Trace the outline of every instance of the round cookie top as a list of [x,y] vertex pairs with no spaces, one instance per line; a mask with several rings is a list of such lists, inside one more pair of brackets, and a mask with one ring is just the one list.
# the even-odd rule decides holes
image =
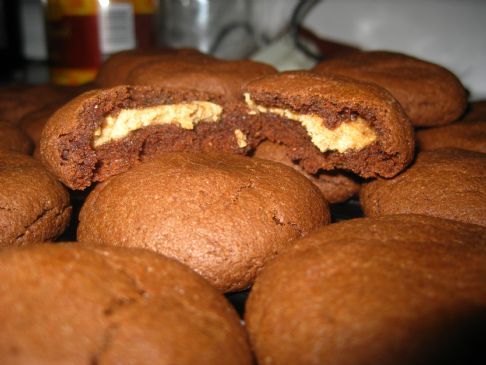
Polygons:
[[484,197],[486,196],[486,154],[456,149],[439,149],[419,153],[415,163],[408,169],[395,178],[386,180],[382,179],[375,180],[363,185],[360,194],[360,200],[365,215],[372,216],[406,213],[411,213],[428,215],[482,225],[486,225],[486,206]]
[[98,71],[95,83],[101,87],[108,88],[119,85],[127,84],[127,77],[133,69],[137,68],[139,65],[143,65],[158,59],[167,59],[171,60],[186,59],[201,60],[212,59],[212,57],[204,54],[194,49],[178,49],[162,48],[164,49],[142,50],[130,50],[122,51],[112,55],[103,63]]
[[12,151],[25,154],[30,154],[33,148],[32,142],[28,136],[20,129],[6,122],[0,121],[0,149]]
[[238,100],[243,100],[241,89],[248,81],[263,76],[277,73],[277,71],[273,66],[258,62],[247,60],[236,60],[230,61],[213,58],[180,58],[174,56],[155,60],[151,62],[143,64],[131,71],[127,78],[127,83],[135,85],[154,85],[172,88],[192,89],[204,92],[210,92],[219,95],[223,95],[227,98]]
[[466,109],[466,92],[458,78],[444,67],[403,54],[386,51],[372,51],[370,52],[358,52],[324,61],[314,67],[313,72],[320,73],[334,73],[377,84],[387,89],[401,104],[410,118],[414,126],[428,126],[448,124],[459,118]]
[[476,354],[484,355],[481,337],[484,332],[484,309],[486,305],[486,228],[432,217],[412,215],[397,215],[384,217],[356,219],[329,225],[295,243],[297,250],[292,249],[273,260],[258,277],[247,301],[245,318],[251,341],[259,363],[274,364],[406,364],[473,363]]
[[0,150],[0,247],[21,246],[35,242],[49,241],[59,236],[65,229],[69,221],[71,210],[69,195],[65,189],[39,162],[28,156]]
[[281,163],[291,167],[308,178],[311,182],[317,186],[325,198],[330,203],[338,203],[346,201],[358,193],[360,188],[360,184],[357,177],[352,176],[343,171],[322,171],[316,174],[307,174],[298,164],[293,162],[288,156],[288,147],[268,141],[264,141],[256,148],[253,156],[258,158],[265,159]]
[[90,194],[81,210],[78,231],[78,241],[101,245],[114,245],[147,248],[177,259],[194,269],[222,291],[235,291],[248,287],[265,263],[288,245],[292,239],[301,237],[330,221],[328,205],[317,188],[303,176],[287,166],[269,161],[223,154],[168,153],[147,161],[130,170],[96,186]]
[[19,126],[32,140],[37,147],[40,141],[41,134],[44,127],[48,120],[56,110],[62,107],[64,103],[54,103],[44,106],[25,115],[21,118],[19,122]]
[[236,313],[224,297],[199,276],[186,267],[161,255],[138,249],[82,247],[74,242],[54,245],[48,244],[13,250],[5,250],[0,253],[0,319],[2,326],[0,333],[0,362],[6,364],[51,364],[55,363],[88,364],[251,364],[251,354],[244,331]]
[[486,153],[486,116],[484,120],[470,121],[461,121],[450,125],[433,128],[416,130],[416,134],[417,143],[421,151],[422,150],[430,150],[442,148],[455,148]]

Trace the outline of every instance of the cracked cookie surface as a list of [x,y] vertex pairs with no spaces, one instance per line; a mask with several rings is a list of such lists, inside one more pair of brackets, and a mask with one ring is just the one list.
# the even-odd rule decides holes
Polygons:
[[56,245],[47,244],[13,250],[5,250],[0,253],[0,319],[2,326],[0,333],[0,362],[6,364],[47,364],[58,363],[81,364],[224,364],[251,365],[251,355],[245,334],[235,311],[223,296],[190,269],[173,260],[145,250],[112,247],[104,248],[89,247],[74,243],[61,243]]
[[115,245],[147,248],[177,259],[194,269],[222,291],[234,291],[246,288],[252,283],[258,271],[294,238],[302,237],[314,229],[329,222],[328,206],[318,189],[303,176],[286,166],[269,161],[230,155],[213,154],[169,153],[145,162],[123,174],[118,175],[98,185],[89,195],[81,211],[78,232],[79,241],[102,245]]
[[71,210],[68,192],[39,162],[28,156],[0,150],[0,247],[22,246],[35,242],[49,241],[58,237],[65,229],[69,221]]

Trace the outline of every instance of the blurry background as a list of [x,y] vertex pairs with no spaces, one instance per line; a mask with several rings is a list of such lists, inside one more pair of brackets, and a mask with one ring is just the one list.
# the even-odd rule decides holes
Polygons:
[[[486,98],[486,0],[323,0],[309,2],[314,3],[302,18],[302,26],[325,40],[352,45],[365,49],[386,49],[400,51],[444,65],[458,75],[471,93],[471,100]],[[311,66],[315,61],[297,49],[292,38],[286,34],[292,17],[292,13],[299,1],[295,0],[155,0],[158,4],[156,29],[158,45],[185,46],[198,46],[202,50],[224,58],[250,57],[272,63],[281,69],[303,68]],[[24,0],[16,1],[0,0],[0,43],[2,59],[11,63],[2,74],[3,80],[10,78],[38,83],[48,81],[49,74],[46,64],[48,57],[45,28],[44,0]],[[98,2],[110,3],[106,0],[98,0]],[[307,47],[312,50],[312,44]]]

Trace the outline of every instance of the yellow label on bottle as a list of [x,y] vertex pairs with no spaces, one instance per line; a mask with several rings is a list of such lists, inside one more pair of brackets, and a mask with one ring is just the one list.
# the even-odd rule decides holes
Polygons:
[[158,2],[155,0],[132,0],[132,2],[134,6],[134,12],[137,14],[154,14],[157,10],[157,6]]
[[72,86],[84,84],[91,81],[95,79],[97,73],[97,69],[93,68],[84,69],[78,68],[52,68],[51,71],[51,79],[53,83],[60,85]]

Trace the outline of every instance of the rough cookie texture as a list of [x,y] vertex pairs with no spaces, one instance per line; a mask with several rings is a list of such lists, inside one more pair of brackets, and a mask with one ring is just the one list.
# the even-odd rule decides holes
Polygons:
[[314,67],[313,72],[320,73],[332,73],[349,77],[359,80],[376,83],[389,91],[400,103],[410,118],[413,126],[431,126],[448,124],[459,118],[464,113],[466,106],[466,92],[458,78],[448,70],[441,66],[403,54],[386,51],[374,51],[370,52],[357,52],[337,58],[327,60]]
[[408,169],[397,177],[387,180],[379,179],[363,185],[360,194],[360,199],[363,211],[368,216],[374,216],[405,213],[411,213],[429,215],[482,225],[486,225],[486,183],[486,154],[456,149],[439,149],[419,153],[415,163]]
[[154,85],[173,88],[193,89],[203,92],[209,92],[242,102],[241,87],[251,80],[266,75],[276,74],[277,70],[273,67],[263,63],[247,60],[236,60],[232,61],[222,60],[206,56],[205,58],[197,57],[179,57],[175,55],[171,57],[160,58],[151,62],[143,64],[132,70],[127,78],[127,84]]
[[256,148],[253,156],[258,158],[270,160],[282,163],[293,168],[297,171],[305,176],[313,183],[317,186],[327,201],[331,203],[339,203],[347,200],[359,192],[360,184],[357,177],[351,175],[343,171],[322,171],[316,174],[311,175],[305,172],[298,164],[293,162],[288,156],[288,147],[267,141],[260,143]]
[[77,87],[69,87],[57,86],[49,84],[44,84],[40,85],[19,85],[0,88],[0,119],[14,125],[18,124],[20,120],[23,116],[44,106],[54,102],[64,102],[84,91],[89,88],[89,85]]
[[101,245],[112,245],[147,248],[177,259],[194,269],[222,291],[236,291],[248,287],[265,263],[288,245],[292,239],[301,237],[329,222],[330,218],[327,204],[316,187],[300,174],[286,166],[269,161],[232,155],[214,154],[167,153],[137,166],[96,186],[87,199],[80,213],[78,231],[78,241]]
[[375,85],[333,75],[316,75],[306,72],[288,72],[280,74],[268,76],[252,81],[243,89],[248,107],[248,113],[261,128],[260,133],[269,140],[289,147],[289,159],[298,160],[303,169],[309,173],[315,173],[321,170],[348,169],[364,177],[373,177],[377,176],[392,177],[401,171],[413,159],[414,141],[413,130],[410,122],[397,101],[385,90]]
[[37,161],[28,156],[0,150],[0,247],[21,246],[36,242],[48,241],[56,238],[64,231],[69,221],[71,209],[68,193],[62,185]]
[[19,127],[31,138],[37,148],[39,145],[40,139],[42,131],[49,118],[53,115],[55,111],[61,107],[65,103],[51,103],[51,104],[44,106],[25,115],[20,119],[19,123]]
[[340,365],[383,364],[387,365],[432,364],[482,364],[485,358],[484,337],[486,329],[486,228],[432,217],[413,215],[397,215],[377,218],[362,218],[329,225],[296,242],[289,252],[284,253],[268,264],[256,280],[247,302],[245,318],[251,341],[259,364],[331,364]]
[[101,87],[108,88],[119,85],[127,84],[127,78],[131,71],[139,66],[146,64],[159,59],[161,60],[168,59],[174,61],[180,59],[199,60],[212,59],[212,57],[204,54],[194,49],[178,49],[162,48],[164,49],[144,50],[130,50],[119,52],[111,56],[101,65],[96,78],[95,83]]
[[466,121],[473,121],[486,120],[486,100],[479,100],[469,103],[465,114],[464,115],[461,119],[461,120]]
[[20,129],[6,122],[0,121],[0,150],[8,150],[17,152],[25,154],[30,154],[33,148],[33,144],[29,137]]
[[[96,181],[102,181],[115,174],[122,172],[148,158],[163,152],[184,151],[220,151],[230,153],[245,153],[260,140],[255,136],[254,127],[243,112],[236,112],[234,104],[228,103],[222,96],[190,90],[178,90],[147,86],[119,86],[111,89],[91,91],[80,96],[62,107],[48,121],[42,133],[40,147],[43,162],[50,168],[63,183],[73,189],[84,189]],[[137,112],[138,116],[134,118],[127,118],[115,128],[114,139],[99,144],[97,140],[107,128],[113,129],[115,119],[123,114]],[[213,109],[220,110],[220,114],[211,112],[207,115],[205,107],[197,108],[188,113],[186,111],[197,103],[211,104]],[[158,115],[160,106],[175,108]],[[235,134],[238,129],[241,136]],[[241,134],[245,137],[243,144]]]
[[478,121],[461,121],[450,125],[433,128],[416,130],[416,134],[417,143],[421,151],[422,150],[431,150],[441,148],[456,148],[486,153],[486,116],[484,120]]
[[5,250],[0,253],[0,349],[0,363],[5,364],[200,364],[251,364],[251,354],[245,333],[234,310],[221,294],[188,268],[170,259],[144,250],[116,248],[90,248],[72,242],[54,245],[49,244],[14,250]]

